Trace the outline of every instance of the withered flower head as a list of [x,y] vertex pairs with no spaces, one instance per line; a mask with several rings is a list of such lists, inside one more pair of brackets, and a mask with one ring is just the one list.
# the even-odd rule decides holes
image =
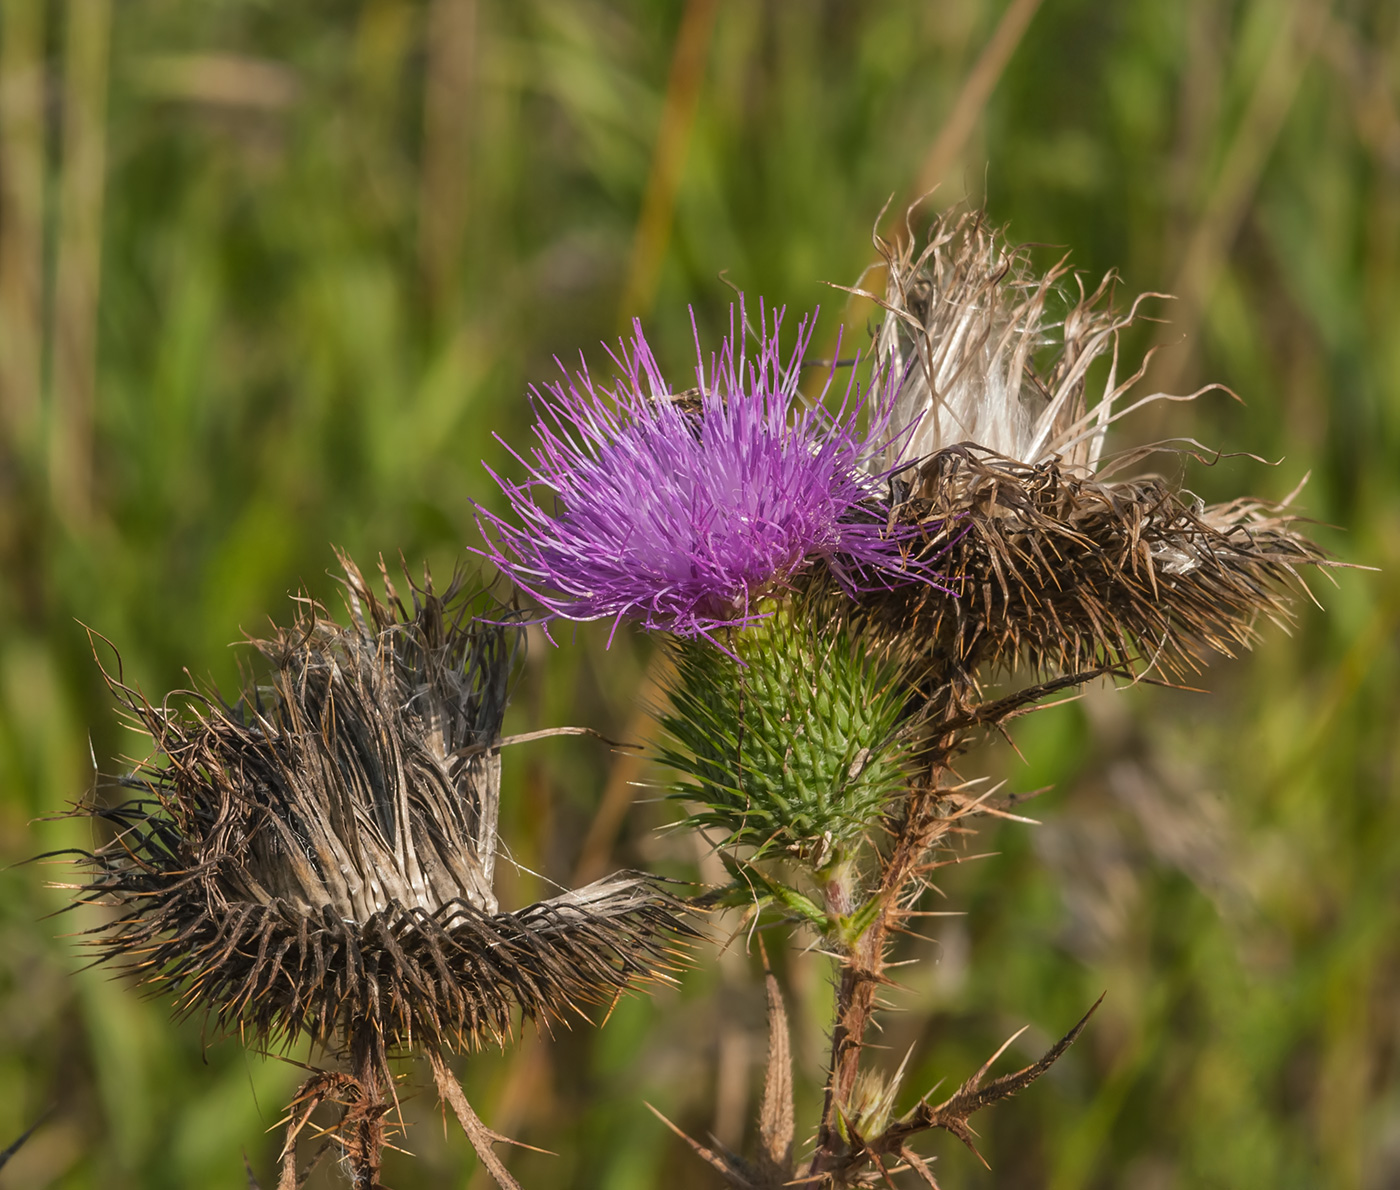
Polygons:
[[[143,982],[172,989],[183,1013],[199,1012],[264,1044],[303,1039],[354,1062],[355,1102],[376,1102],[390,1053],[427,1051],[442,1086],[443,1053],[507,1037],[516,1013],[542,1023],[564,1019],[587,1003],[612,1001],[633,981],[661,974],[668,965],[667,929],[684,929],[672,900],[646,875],[625,871],[514,912],[499,910],[493,889],[500,771],[500,732],[518,629],[472,618],[458,581],[440,596],[427,580],[406,605],[384,574],[388,603],[379,602],[351,561],[343,559],[352,623],[345,627],[306,600],[294,625],[255,645],[272,668],[267,683],[249,687],[235,706],[203,695],[156,706],[117,679],[111,684],[154,744],[153,756],[120,782],[134,797],[89,811],[115,828],[113,838],[86,857],[91,874],[80,895],[118,910],[94,940],[104,959],[121,963]],[[336,1098],[326,1087],[301,1097]]]
[[[1112,307],[1112,274],[1089,293],[1062,260],[1043,276],[987,226],[980,210],[937,217],[924,247],[876,239],[889,275],[884,295],[871,294],[887,314],[876,335],[879,360],[896,381],[889,389],[889,454],[875,466],[910,465],[908,496],[896,517],[931,527],[930,550],[947,548],[938,565],[960,596],[953,600],[919,588],[873,593],[877,617],[919,645],[940,672],[956,675],[946,690],[965,705],[978,670],[1027,665],[1032,672],[1073,678],[1159,667],[1170,677],[1198,669],[1209,651],[1229,654],[1252,641],[1258,614],[1281,620],[1299,566],[1323,561],[1283,508],[1245,499],[1208,507],[1159,476],[1112,478],[1159,448],[1145,448],[1111,459],[1104,456],[1105,433],[1119,418],[1152,401],[1189,399],[1158,394],[1128,398],[1147,365],[1121,376],[1118,334],[1136,318],[1141,297],[1124,313]],[[1091,389],[1090,366],[1108,357],[1102,389]]]

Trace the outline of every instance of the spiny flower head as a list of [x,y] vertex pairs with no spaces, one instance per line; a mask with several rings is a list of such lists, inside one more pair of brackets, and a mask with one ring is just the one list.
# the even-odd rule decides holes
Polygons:
[[[821,560],[847,592],[929,578],[928,565],[910,562],[903,547],[909,534],[889,533],[889,508],[878,495],[883,485],[863,470],[866,454],[885,445],[879,421],[863,433],[858,426],[865,402],[853,381],[836,413],[802,402],[797,388],[815,319],[803,319],[792,352],[785,357],[778,342],[783,311],[774,312],[771,323],[760,306],[760,336],[751,357],[731,315],[731,332],[707,366],[697,338],[697,392],[677,398],[666,383],[640,330],[615,359],[621,375],[613,389],[596,386],[586,371],[531,394],[537,418],[527,481],[515,485],[496,475],[518,523],[481,512],[496,532],[486,555],[553,615],[576,620],[636,618],[644,625],[691,637],[754,618],[756,602]],[[543,488],[557,497],[548,507],[538,496]],[[737,325],[746,325],[741,301]]]
[[[978,211],[938,215],[921,249],[911,234],[895,244],[876,238],[889,276],[884,298],[871,294],[887,314],[876,333],[876,365],[892,379],[876,396],[891,444],[874,469],[910,461],[899,522],[958,527],[939,563],[949,581],[977,598],[932,600],[916,589],[875,593],[863,603],[874,619],[953,675],[942,696],[960,709],[983,671],[1021,667],[1082,682],[1095,675],[1159,669],[1176,678],[1198,670],[1211,652],[1228,654],[1255,639],[1257,617],[1287,618],[1287,594],[1301,567],[1326,563],[1285,508],[1247,499],[1208,507],[1167,479],[1147,474],[1124,479],[1122,472],[1160,449],[1193,455],[1177,441],[1104,455],[1108,432],[1121,418],[1151,402],[1189,400],[1201,394],[1129,396],[1149,362],[1128,366],[1120,355],[1119,334],[1135,320],[1145,294],[1123,311],[1113,308],[1114,276],[1069,294],[1065,259],[1039,273],[1025,248],[1010,247]],[[1057,323],[1047,309],[1067,296],[1069,309]],[[1104,378],[1091,383],[1090,368],[1096,359],[1107,362]]]
[[354,564],[343,558],[352,625],[338,624],[318,605],[306,601],[295,625],[256,645],[271,666],[270,682],[252,686],[231,706],[213,695],[154,705],[117,679],[108,679],[156,750],[121,781],[129,800],[79,810],[112,824],[116,836],[81,858],[89,873],[78,896],[116,909],[93,939],[104,959],[129,965],[141,980],[175,989],[183,1012],[206,1011],[222,1026],[273,1044],[305,1036],[333,1052],[465,1049],[510,1035],[516,1014],[543,1022],[565,1019],[582,1004],[611,1001],[630,984],[665,973],[668,928],[686,929],[654,881],[626,871],[511,913],[498,906],[493,888],[501,765],[499,736],[519,629],[472,617],[473,605],[457,580],[440,595],[427,580],[402,601],[384,572],[388,604],[377,599]]

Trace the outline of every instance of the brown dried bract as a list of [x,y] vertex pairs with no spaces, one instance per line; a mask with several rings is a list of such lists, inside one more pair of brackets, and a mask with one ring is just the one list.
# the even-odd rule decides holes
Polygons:
[[876,623],[912,649],[944,688],[949,719],[962,717],[980,678],[1020,667],[1043,679],[1067,675],[1158,673],[1171,681],[1200,670],[1212,652],[1228,655],[1253,643],[1259,616],[1286,623],[1290,590],[1300,586],[1299,569],[1325,560],[1284,511],[1247,500],[1212,506],[1194,505],[1157,476],[1108,483],[1067,469],[1054,459],[1026,465],[969,444],[945,448],[922,463],[900,516],[930,527],[929,551],[939,553],[939,566],[957,598],[921,587],[880,593],[866,602]]
[[[872,593],[862,600],[875,628],[902,643],[925,669],[934,719],[953,728],[994,721],[1045,694],[1109,674],[1178,680],[1201,669],[1211,652],[1229,655],[1253,642],[1258,617],[1287,621],[1289,594],[1301,587],[1300,567],[1329,563],[1285,508],[1245,499],[1208,507],[1158,476],[1116,477],[1158,449],[1182,453],[1179,446],[1141,449],[1109,461],[1104,452],[1108,428],[1144,404],[1196,398],[1158,393],[1128,398],[1148,363],[1121,377],[1118,337],[1138,316],[1145,294],[1124,313],[1113,308],[1113,274],[1089,290],[1061,259],[1043,275],[1032,268],[1026,249],[1008,245],[977,210],[938,215],[921,248],[910,231],[894,242],[875,237],[888,278],[882,295],[858,289],[887,312],[875,336],[888,444],[878,466],[903,467],[891,484],[899,499],[894,522],[925,529],[924,558],[934,558],[956,597],[922,586]],[[984,702],[980,683],[1019,668],[1037,683],[1010,697]],[[1101,357],[1109,362],[1101,387],[1090,385],[1090,366]]]

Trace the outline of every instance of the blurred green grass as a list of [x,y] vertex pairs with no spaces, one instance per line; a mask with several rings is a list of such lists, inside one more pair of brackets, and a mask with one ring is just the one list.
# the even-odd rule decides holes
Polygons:
[[[1007,7],[997,2],[710,0],[374,0],[308,3],[0,0],[0,860],[83,842],[78,825],[47,820],[142,744],[116,721],[82,624],[118,641],[127,673],[151,695],[196,680],[235,681],[240,634],[287,615],[294,590],[334,599],[331,545],[450,570],[476,538],[471,501],[495,499],[480,462],[509,465],[493,434],[525,442],[527,389],[640,314],[663,363],[681,378],[691,369],[690,310],[705,336],[728,322],[729,282],[799,311],[821,303],[824,351],[843,317],[858,343],[871,312],[820,283],[853,281],[870,260],[870,228],[891,194],[897,210],[938,165],[941,203],[969,195],[1050,261],[1064,245],[1090,277],[1117,267],[1125,289],[1178,292],[1134,346],[1163,345],[1150,380],[1182,390],[1215,379],[1235,390],[1124,428],[1140,439],[1182,434],[1279,463],[1226,459],[1183,476],[1203,497],[1284,496],[1310,471],[1300,503],[1338,556],[1379,568],[1313,583],[1324,610],[1303,604],[1291,636],[1269,626],[1257,654],[1210,670],[1210,694],[1107,690],[1023,723],[1019,760],[995,749],[968,763],[1042,795],[1040,829],[1003,824],[970,844],[997,856],[948,870],[947,904],[968,914],[937,921],[885,1025],[892,1065],[913,1044],[916,1086],[962,1077],[1023,1022],[1028,1053],[1109,990],[1091,1031],[1047,1081],[981,1121],[990,1174],[945,1137],[929,1142],[944,1187],[1400,1186],[1400,806],[1396,801],[1400,510],[1400,10],[1386,0],[1044,0],[999,75],[977,69]],[[169,1022],[167,1006],[89,969],[66,934],[96,920],[58,910],[60,869],[25,865],[0,871],[0,1145],[53,1104],[56,1112],[0,1174],[0,1187],[242,1187],[241,1148],[268,1181],[276,1120],[297,1070]],[[679,989],[621,1005],[608,1025],[471,1061],[467,1087],[488,1122],[561,1156],[512,1155],[525,1185],[701,1187],[708,1175],[641,1106],[646,1098],[690,1130],[737,1143],[748,1118],[764,1041],[760,994],[742,955],[704,955]],[[597,745],[559,740],[508,761],[503,830],[520,864],[562,881],[587,863],[693,865],[686,842],[651,836],[664,811],[644,802],[615,824],[635,772]],[[635,737],[646,644],[583,630],[555,651],[536,639],[512,714],[522,727],[577,722]],[[393,1158],[385,1180],[398,1187],[484,1184],[422,1091],[405,1101],[415,1162]],[[822,959],[792,954],[786,963],[805,1074],[818,1080],[829,992]],[[946,161],[932,159],[966,79],[996,82]],[[508,902],[540,886],[509,872]]]

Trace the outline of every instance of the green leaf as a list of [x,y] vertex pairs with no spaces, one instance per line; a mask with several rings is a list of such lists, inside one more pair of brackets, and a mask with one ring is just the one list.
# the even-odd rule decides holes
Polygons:
[[[831,930],[833,923],[824,910],[811,899],[797,890],[768,876],[755,867],[721,850],[720,857],[734,882],[733,887],[719,898],[721,904],[736,906],[750,904],[777,904],[789,912],[809,922],[825,933]],[[731,900],[727,894],[730,890],[738,895]]]
[[880,896],[872,896],[850,915],[840,919],[836,926],[844,944],[852,947],[874,923],[878,919],[884,903]]

